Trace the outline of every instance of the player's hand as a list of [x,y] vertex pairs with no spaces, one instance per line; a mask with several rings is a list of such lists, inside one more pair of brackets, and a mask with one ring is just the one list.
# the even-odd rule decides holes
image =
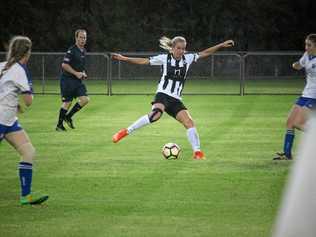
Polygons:
[[127,57],[120,55],[122,54],[112,53],[111,56],[112,59],[120,61],[126,61]]
[[83,71],[83,75],[82,80],[86,80],[88,77],[85,71]]
[[228,40],[226,41],[222,43],[221,42],[222,47],[226,48],[234,46],[235,44],[233,40]]
[[83,72],[76,72],[75,76],[79,79],[81,80],[82,78],[83,80],[85,75],[87,75]]
[[28,108],[27,104],[26,106],[23,96],[24,98],[24,95],[19,95],[18,98],[17,112],[20,113],[24,113]]
[[296,70],[301,70],[303,68],[300,64],[299,62],[295,62],[292,64],[292,68]]

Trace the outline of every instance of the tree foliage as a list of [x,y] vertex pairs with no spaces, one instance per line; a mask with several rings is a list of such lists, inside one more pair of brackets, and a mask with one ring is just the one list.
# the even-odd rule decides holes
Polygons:
[[203,0],[162,0],[158,1],[140,0],[72,0],[64,1],[44,0],[14,0],[1,3],[0,28],[0,40],[4,44],[14,35],[21,34],[29,36],[34,41],[34,51],[64,51],[74,40],[74,31],[78,28],[85,28],[88,32],[88,50],[93,51],[158,51],[158,40],[163,34],[170,37],[181,35],[187,37],[189,49],[201,49],[229,38],[236,40],[236,50],[295,50],[302,49],[304,37],[309,33],[316,32],[315,22],[316,18],[315,10],[316,4],[314,0],[291,1],[285,0],[228,0],[224,1],[220,0],[207,1]]

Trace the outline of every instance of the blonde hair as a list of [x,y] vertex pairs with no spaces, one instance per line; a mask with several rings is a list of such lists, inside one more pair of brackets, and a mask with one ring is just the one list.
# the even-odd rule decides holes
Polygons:
[[86,34],[87,34],[87,31],[84,29],[77,29],[75,32],[75,38],[77,38],[80,32],[82,32]]
[[309,34],[306,38],[306,39],[311,41],[312,43],[316,45],[316,34]]
[[3,75],[5,71],[6,71],[14,64],[19,61],[24,57],[31,52],[32,44],[31,40],[28,37],[24,36],[16,36],[12,38],[9,44],[9,48],[6,57],[7,62],[6,63],[0,74],[0,80]]
[[179,42],[181,42],[186,43],[186,39],[185,38],[181,36],[177,36],[172,39],[169,38],[165,36],[164,36],[159,39],[159,41],[160,45],[159,45],[161,48],[170,52],[175,45]]

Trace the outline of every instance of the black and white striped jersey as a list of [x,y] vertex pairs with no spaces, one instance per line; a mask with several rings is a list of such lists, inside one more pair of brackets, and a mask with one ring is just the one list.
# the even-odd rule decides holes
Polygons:
[[182,56],[181,60],[177,60],[173,58],[172,54],[162,54],[155,56],[149,58],[150,61],[150,65],[162,65],[162,74],[156,93],[160,92],[181,100],[181,96],[184,85],[186,78],[187,73],[189,68],[192,63],[197,61],[200,56],[196,53],[189,53]]

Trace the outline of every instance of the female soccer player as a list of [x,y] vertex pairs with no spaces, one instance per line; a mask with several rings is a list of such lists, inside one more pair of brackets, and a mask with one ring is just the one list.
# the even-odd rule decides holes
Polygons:
[[16,116],[19,107],[18,98],[20,93],[26,106],[30,106],[33,100],[30,75],[26,65],[31,54],[32,41],[27,37],[17,36],[10,41],[9,48],[7,55],[7,61],[0,63],[0,142],[4,139],[11,145],[14,147],[21,157],[21,161],[19,164],[19,174],[21,186],[21,195],[20,202],[22,205],[29,204],[33,205],[42,203],[48,199],[48,196],[43,196],[36,198],[32,197],[31,193],[32,175],[32,165],[35,154],[35,150],[28,136],[19,123]]
[[194,153],[193,158],[198,160],[205,159],[204,153],[201,151],[199,137],[192,118],[181,100],[181,96],[188,70],[191,64],[199,59],[205,58],[222,48],[230,47],[234,45],[233,41],[229,40],[204,50],[198,53],[186,53],[186,39],[182,37],[178,36],[171,39],[163,36],[160,40],[160,47],[168,51],[168,53],[148,58],[132,58],[123,56],[119,54],[113,54],[112,59],[123,61],[134,64],[147,65],[162,65],[163,69],[162,75],[156,92],[156,95],[152,104],[152,109],[150,113],[141,117],[127,128],[122,129],[112,136],[113,143],[116,143],[126,136],[133,133],[136,130],[144,126],[159,120],[164,111],[177,120],[187,129],[187,133],[188,139],[191,144]]
[[292,152],[291,154],[295,133],[295,129],[302,130],[303,132],[307,117],[311,109],[316,109],[316,34],[311,34],[306,37],[305,44],[305,52],[298,62],[293,63],[292,67],[297,70],[302,70],[300,69],[305,68],[306,76],[306,85],[303,91],[302,96],[298,98],[296,102],[293,106],[289,114],[286,125],[287,128],[284,140],[283,152],[278,153],[274,160],[292,160]]
[[[79,111],[83,107],[87,105],[89,101],[89,97],[87,95],[87,90],[83,80],[88,79],[85,70],[85,55],[86,53],[85,46],[87,38],[87,34],[85,30],[81,29],[77,29],[75,33],[75,45],[71,46],[68,50],[64,58],[62,65],[62,72],[60,82],[62,101],[63,102],[59,112],[58,122],[56,127],[56,131],[67,131],[63,125],[63,121],[65,121],[69,127],[73,129],[75,128],[73,124],[72,116]],[[68,111],[71,105],[73,99],[78,97],[79,101],[75,104],[69,112]]]

